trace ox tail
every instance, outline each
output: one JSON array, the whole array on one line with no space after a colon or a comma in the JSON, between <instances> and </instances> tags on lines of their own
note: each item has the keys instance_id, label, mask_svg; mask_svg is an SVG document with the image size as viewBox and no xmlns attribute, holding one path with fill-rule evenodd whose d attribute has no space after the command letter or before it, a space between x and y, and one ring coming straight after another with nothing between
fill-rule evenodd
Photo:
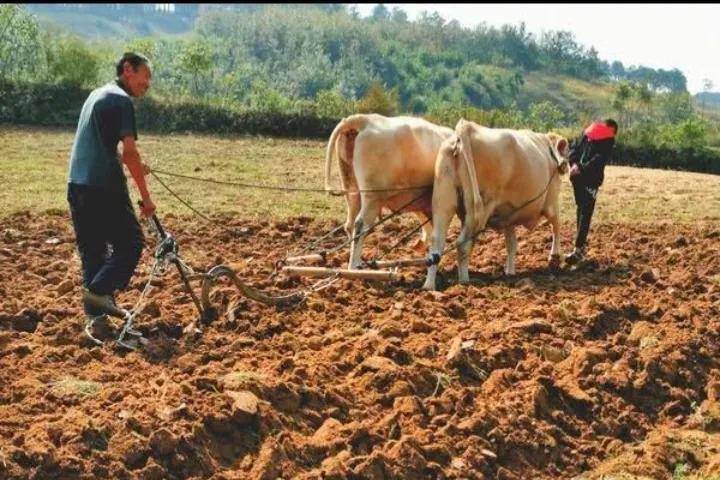
<instances>
[{"instance_id":1,"label":"ox tail","mask_svg":"<svg viewBox=\"0 0 720 480\"><path fill-rule=\"evenodd\" d=\"M352 115L341 120L334 129L329 139L326 151L325 166L325 176L324 181L326 193L333 195L342 195L342 193L335 192L331 184L331 173L333 160L343 161L342 155L345 143L340 141L344 139L344 134L353 130L357 131L363 128L367 123L367 118L363 115ZM348 180L345 176L346 168L340 168L341 176L343 176L343 185L348 185Z\"/></svg>"},{"instance_id":2,"label":"ox tail","mask_svg":"<svg viewBox=\"0 0 720 480\"><path fill-rule=\"evenodd\" d=\"M471 124L463 119L458 122L455 133L457 137L457 151L460 162L458 166L460 183L463 193L464 204L466 213L465 218L470 232L474 232L477 224L477 216L483 206L478 184L477 177L471 144L470 132Z\"/></svg>"}]
</instances>

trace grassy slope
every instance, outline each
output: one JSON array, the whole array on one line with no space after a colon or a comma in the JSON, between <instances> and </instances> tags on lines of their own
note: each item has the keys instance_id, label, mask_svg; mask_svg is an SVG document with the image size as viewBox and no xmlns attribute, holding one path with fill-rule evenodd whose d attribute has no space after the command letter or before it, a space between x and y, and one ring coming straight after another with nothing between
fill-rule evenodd
<instances>
[{"instance_id":1,"label":"grassy slope","mask_svg":"<svg viewBox=\"0 0 720 480\"><path fill-rule=\"evenodd\" d=\"M532 72L525 75L525 85L517 103L523 108L531 103L547 100L557 105L565 112L583 112L589 119L607 114L612 102L613 92L613 87L605 83L586 82L572 77L541 72Z\"/></svg>"},{"instance_id":2,"label":"grassy slope","mask_svg":"<svg viewBox=\"0 0 720 480\"><path fill-rule=\"evenodd\" d=\"M102 16L84 13L59 12L51 14L42 12L36 14L43 25L57 25L81 37L89 40L96 39L126 39L150 36L164 37L187 34L193 26L161 17L148 16L133 23L119 20L115 20Z\"/></svg>"},{"instance_id":3,"label":"grassy slope","mask_svg":"<svg viewBox=\"0 0 720 480\"><path fill-rule=\"evenodd\" d=\"M313 140L291 140L232 136L224 137L191 134L159 136L143 134L141 126L139 144L141 153L148 163L157 168L191 175L258 183L322 188L325 142ZM671 221L692 223L703 220L720 221L720 177L702 174L609 166L599 199L595 218L597 222L623 223ZM65 192L68 158L74 132L68 129L26 128L0 125L0 170L3 174L3 187L0 191L0 218L13 212L23 210L38 212L51 208L66 209ZM234 212L245 218L259 218L307 215L314 217L343 219L346 205L342 198L328 197L321 193L279 193L237 188L163 177L183 197L202 210ZM165 192L155 179L150 178L149 185L161 214L171 212L185 215L189 211ZM571 186L565 177L562 198L562 219L568 223L575 217Z\"/></svg>"}]
</instances>

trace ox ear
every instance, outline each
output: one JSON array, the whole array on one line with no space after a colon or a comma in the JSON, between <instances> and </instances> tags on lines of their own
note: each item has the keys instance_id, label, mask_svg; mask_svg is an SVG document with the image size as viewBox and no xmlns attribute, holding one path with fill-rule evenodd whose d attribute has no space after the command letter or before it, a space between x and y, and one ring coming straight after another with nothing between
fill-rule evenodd
<instances>
[{"instance_id":1,"label":"ox ear","mask_svg":"<svg viewBox=\"0 0 720 480\"><path fill-rule=\"evenodd\" d=\"M559 153L565 158L568 154L568 142L566 138L562 137L556 141L556 147Z\"/></svg>"}]
</instances>

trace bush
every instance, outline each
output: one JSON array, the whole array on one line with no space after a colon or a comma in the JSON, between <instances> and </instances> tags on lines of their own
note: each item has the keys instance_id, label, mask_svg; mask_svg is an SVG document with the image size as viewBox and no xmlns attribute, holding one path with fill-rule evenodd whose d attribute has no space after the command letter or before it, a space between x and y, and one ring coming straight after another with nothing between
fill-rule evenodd
<instances>
[{"instance_id":1,"label":"bush","mask_svg":"<svg viewBox=\"0 0 720 480\"><path fill-rule=\"evenodd\" d=\"M636 146L618 143L612 156L612 164L639 167L678 170L690 171L703 173L720 174L720 155L707 148L693 148L684 147L672 148L652 146Z\"/></svg>"},{"instance_id":2,"label":"bush","mask_svg":"<svg viewBox=\"0 0 720 480\"><path fill-rule=\"evenodd\" d=\"M542 101L544 102L534 103L530 106L528 116L528 123L530 128L539 132L546 132L557 128L564 123L565 117L564 113L554 104L548 101Z\"/></svg>"},{"instance_id":3,"label":"bush","mask_svg":"<svg viewBox=\"0 0 720 480\"><path fill-rule=\"evenodd\" d=\"M353 102L342 97L338 92L330 90L324 90L319 92L318 92L315 98L315 114L320 117L331 118L341 118L352 114L355 110Z\"/></svg>"},{"instance_id":4,"label":"bush","mask_svg":"<svg viewBox=\"0 0 720 480\"><path fill-rule=\"evenodd\" d=\"M370 85L367 93L358 103L357 110L361 113L375 113L387 116L392 116L396 115L399 109L399 98L397 90L393 89L387 92L379 82L375 82Z\"/></svg>"},{"instance_id":5,"label":"bush","mask_svg":"<svg viewBox=\"0 0 720 480\"><path fill-rule=\"evenodd\" d=\"M81 87L93 85L97 81L100 62L98 56L85 46L83 42L78 39L69 37L60 37L54 44L48 52L48 63L50 76L58 81L69 85Z\"/></svg>"},{"instance_id":6,"label":"bush","mask_svg":"<svg viewBox=\"0 0 720 480\"><path fill-rule=\"evenodd\" d=\"M219 134L234 133L254 134L280 137L327 138L341 117L353 111L340 112L350 106L331 93L319 95L315 102L303 101L287 105L287 110L278 110L278 104L267 103L272 109L237 109L192 99L172 101L151 96L137 101L136 115L140 131L169 132L198 132ZM647 123L641 128L623 131L612 158L612 164L720 174L720 155L712 150L703 146L707 125L701 120L692 118L678 124L662 125ZM80 110L90 91L80 87L67 84L42 84L11 82L0 78L0 122L16 124L76 126ZM504 109L482 110L476 108L434 103L426 119L453 129L461 117L487 127L527 128L529 121L514 107Z\"/></svg>"},{"instance_id":7,"label":"bush","mask_svg":"<svg viewBox=\"0 0 720 480\"><path fill-rule=\"evenodd\" d=\"M62 83L52 84L42 84L15 82L0 79L0 121L11 123L45 125L76 126L81 108L90 91L75 85Z\"/></svg>"}]
</instances>

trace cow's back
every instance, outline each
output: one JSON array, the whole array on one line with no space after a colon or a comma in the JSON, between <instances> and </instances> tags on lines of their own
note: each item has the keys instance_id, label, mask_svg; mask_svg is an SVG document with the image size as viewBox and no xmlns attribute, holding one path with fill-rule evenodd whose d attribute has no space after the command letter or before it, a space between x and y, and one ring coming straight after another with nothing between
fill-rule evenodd
<instances>
[{"instance_id":1,"label":"cow's back","mask_svg":"<svg viewBox=\"0 0 720 480\"><path fill-rule=\"evenodd\" d=\"M368 114L365 126L358 133L355 143L354 169L362 188L398 188L432 184L436 156L441 143L454 134L452 129L434 124L421 118L405 116L395 117L387 117L376 114Z\"/></svg>"}]
</instances>

